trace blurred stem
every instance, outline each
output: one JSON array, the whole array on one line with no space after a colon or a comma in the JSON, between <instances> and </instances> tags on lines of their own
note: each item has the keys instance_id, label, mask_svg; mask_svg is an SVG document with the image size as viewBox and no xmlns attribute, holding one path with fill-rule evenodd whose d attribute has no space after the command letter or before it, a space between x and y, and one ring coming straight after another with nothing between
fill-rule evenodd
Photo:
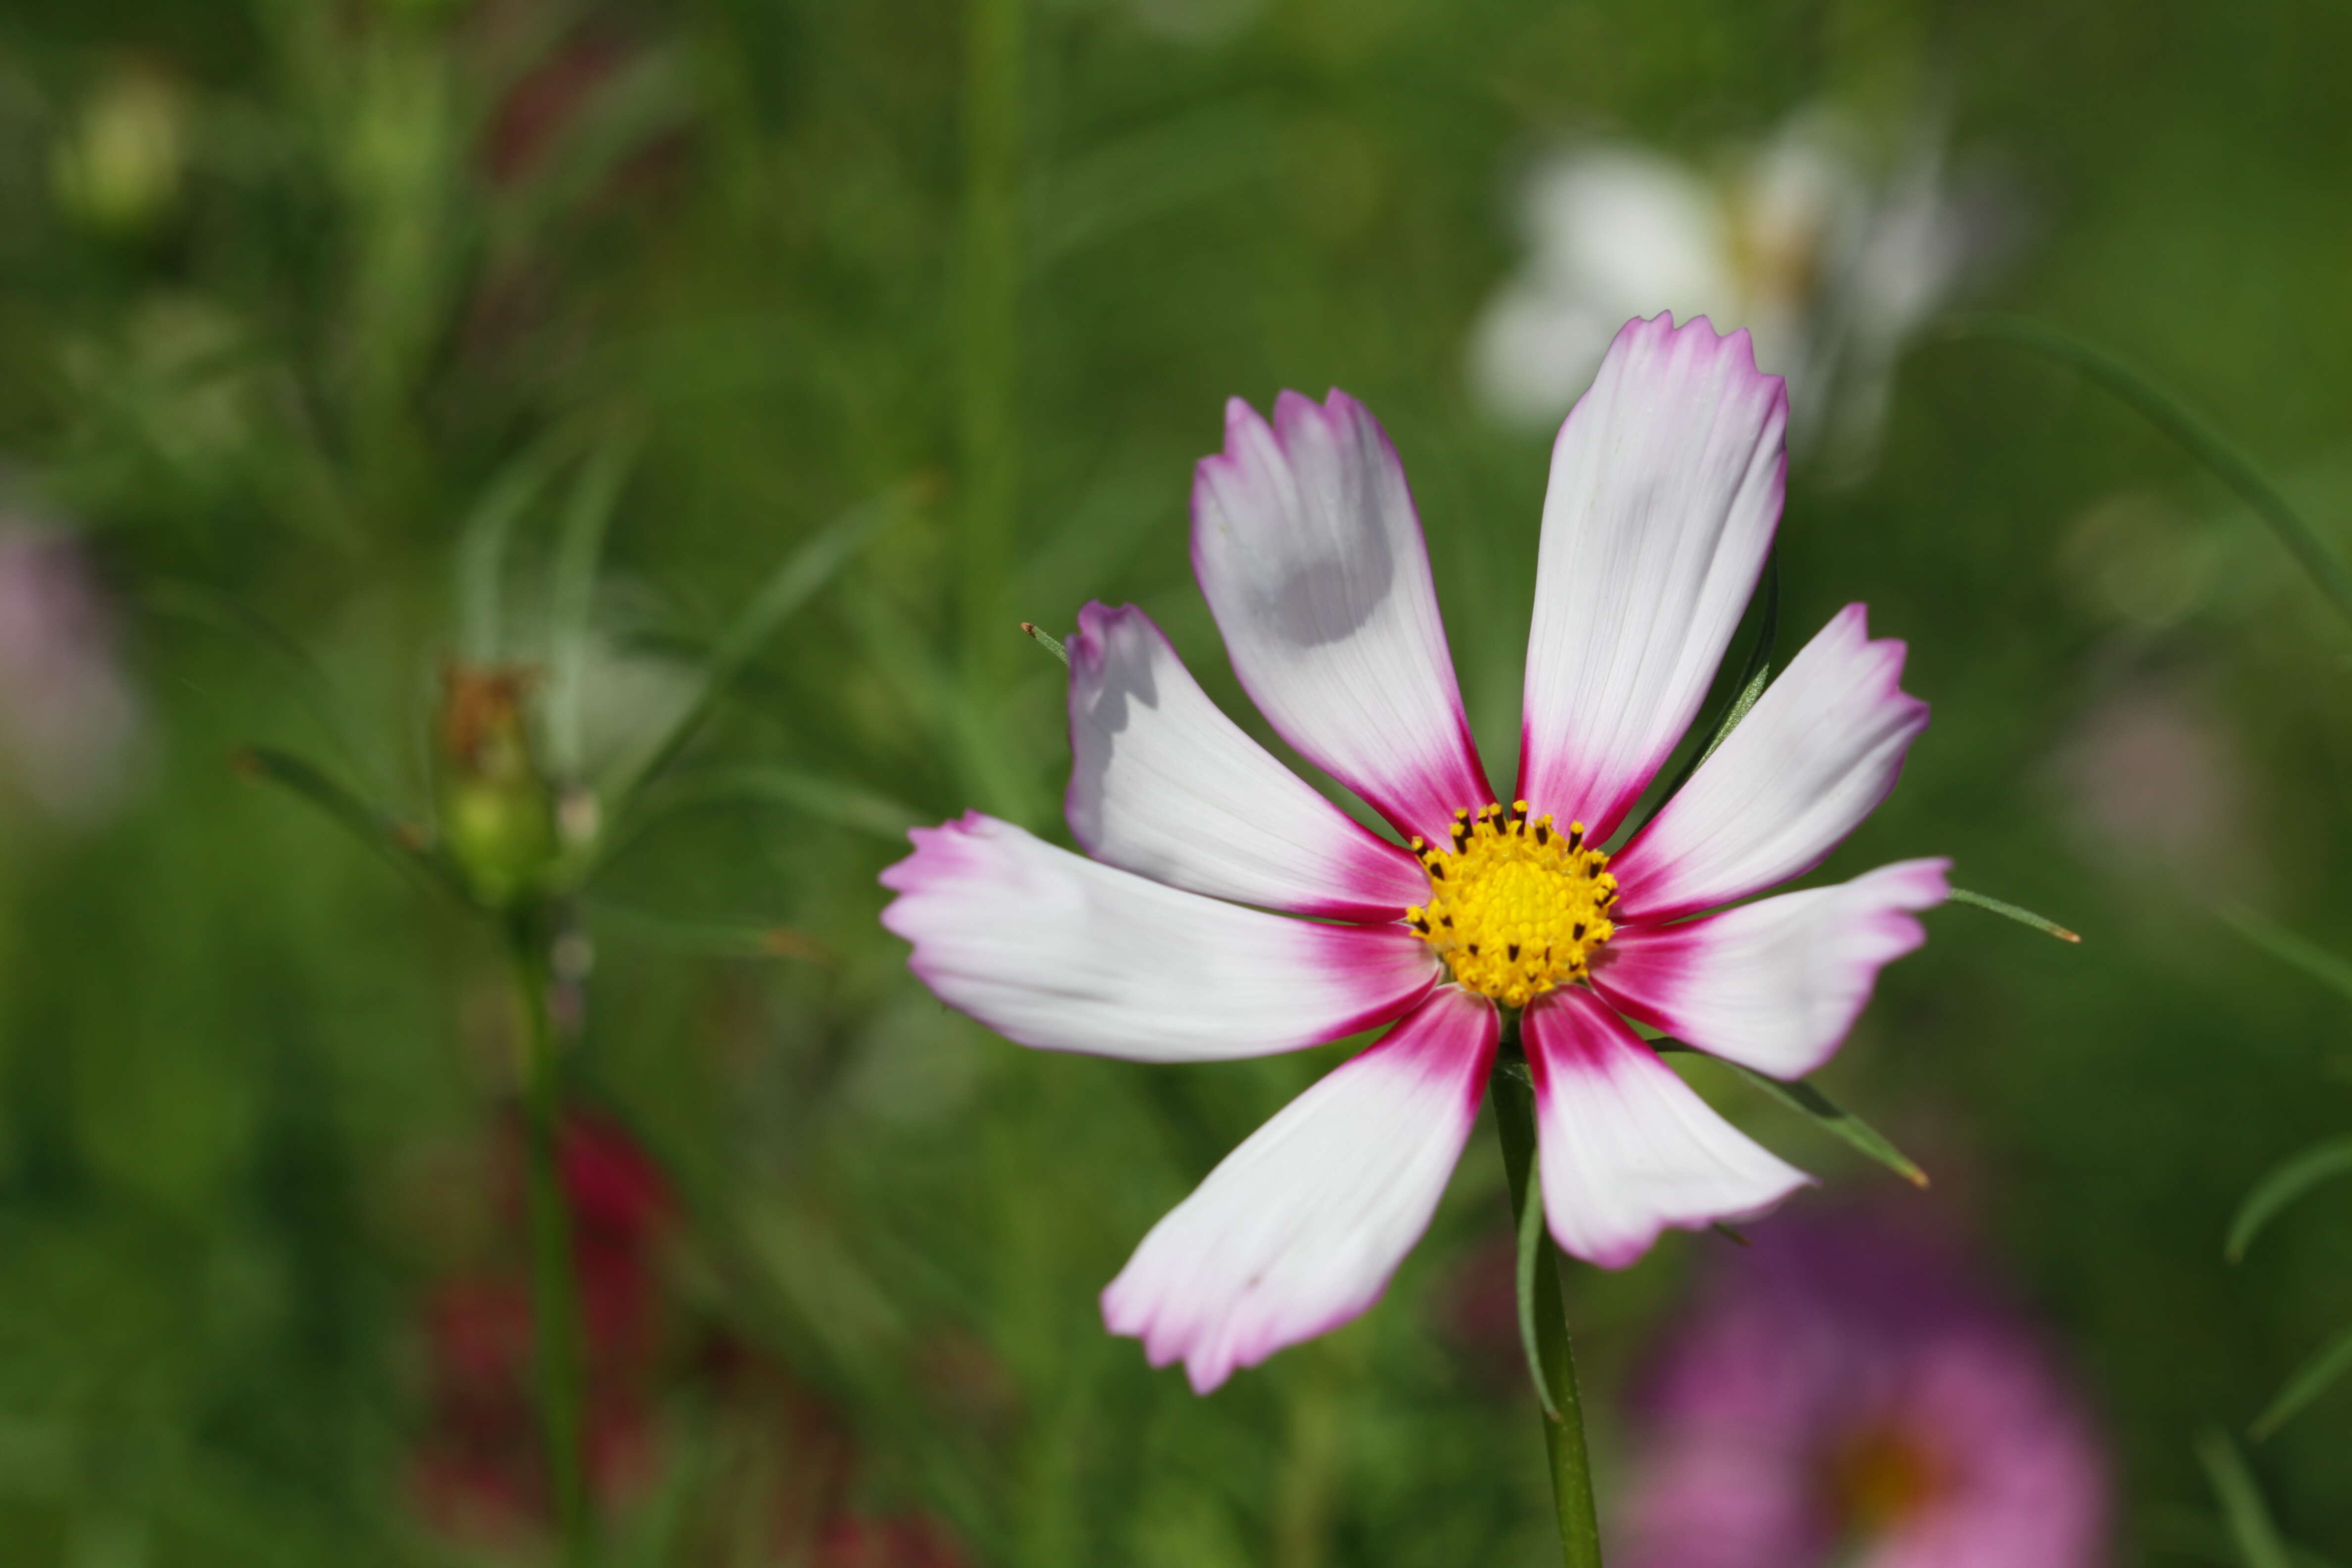
<instances>
[{"instance_id":1,"label":"blurred stem","mask_svg":"<svg viewBox=\"0 0 2352 1568\"><path fill-rule=\"evenodd\" d=\"M526 910L509 916L509 948L525 1026L523 1072L527 1129L526 1183L539 1402L550 1489L559 1531L562 1561L569 1568L588 1568L593 1557L583 1456L580 1312L570 1221L559 1172L560 1060L550 1002L551 978L546 934L535 911Z\"/></svg>"},{"instance_id":2,"label":"blurred stem","mask_svg":"<svg viewBox=\"0 0 2352 1568\"><path fill-rule=\"evenodd\" d=\"M2197 458L2268 525L2339 615L2352 623L2352 571L2238 446L2143 373L2106 351L2035 321L1995 315L1972 315L1948 320L1938 334L1948 340L1998 342L2022 348L2068 365L2136 409Z\"/></svg>"},{"instance_id":3,"label":"blurred stem","mask_svg":"<svg viewBox=\"0 0 2352 1568\"><path fill-rule=\"evenodd\" d=\"M1561 1418L1543 1420L1565 1568L1601 1568L1601 1557L1590 1462L1557 1253L1546 1237L1542 1247L1550 1266L1537 1269L1536 1316L1538 1348L1546 1387ZM1498 1071L1491 1079L1491 1092L1516 1221L1531 1190L1536 1142L1533 1088L1515 1074ZM1505 1047L1518 1044L1516 1017L1506 1026Z\"/></svg>"},{"instance_id":4,"label":"blurred stem","mask_svg":"<svg viewBox=\"0 0 2352 1568\"><path fill-rule=\"evenodd\" d=\"M962 672L970 701L989 710L1013 656L1015 620L1009 607L1014 517L1020 480L1018 307L1022 257L1021 205L1024 0L967 0L963 115L965 176L960 250L958 452L960 469L959 625Z\"/></svg>"}]
</instances>

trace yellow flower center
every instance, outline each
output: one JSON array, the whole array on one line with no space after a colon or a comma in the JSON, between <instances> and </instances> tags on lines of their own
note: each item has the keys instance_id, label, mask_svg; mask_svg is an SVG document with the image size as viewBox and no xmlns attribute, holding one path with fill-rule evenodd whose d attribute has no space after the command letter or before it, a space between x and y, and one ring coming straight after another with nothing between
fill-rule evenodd
<instances>
[{"instance_id":1,"label":"yellow flower center","mask_svg":"<svg viewBox=\"0 0 2352 1568\"><path fill-rule=\"evenodd\" d=\"M1492 803L1474 816L1466 809L1457 811L1447 847L1432 846L1416 837L1411 846L1431 879L1431 900L1406 911L1407 921L1444 959L1456 983L1516 1009L1556 987L1586 978L1591 952L1614 934L1607 911L1617 899L1617 879L1606 872L1607 856L1585 845L1583 824L1572 822L1565 834L1556 829L1550 815L1529 821L1522 800L1508 811Z\"/></svg>"}]
</instances>

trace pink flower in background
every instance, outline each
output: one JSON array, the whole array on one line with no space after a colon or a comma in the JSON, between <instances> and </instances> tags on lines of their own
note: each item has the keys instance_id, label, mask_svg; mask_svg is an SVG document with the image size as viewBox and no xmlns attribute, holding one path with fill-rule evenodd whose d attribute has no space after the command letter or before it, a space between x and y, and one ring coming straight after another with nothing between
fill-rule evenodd
<instances>
[{"instance_id":1,"label":"pink flower in background","mask_svg":"<svg viewBox=\"0 0 2352 1568\"><path fill-rule=\"evenodd\" d=\"M1780 1218L1755 1230L1750 1249L1718 1258L1696 1308L1673 1332L1646 1394L1630 1498L1610 1561L1625 1568L2089 1568L2105 1563L2111 1503L2106 1457L2090 1421L2037 1333L1946 1248L1851 1215Z\"/></svg>"},{"instance_id":2,"label":"pink flower in background","mask_svg":"<svg viewBox=\"0 0 2352 1568\"><path fill-rule=\"evenodd\" d=\"M83 547L68 534L14 520L0 519L0 761L24 795L55 817L85 822L104 815L121 797L126 762L138 727L139 707L118 663L113 613Z\"/></svg>"},{"instance_id":3,"label":"pink flower in background","mask_svg":"<svg viewBox=\"0 0 2352 1568\"><path fill-rule=\"evenodd\" d=\"M1398 456L1370 412L1337 391L1322 405L1286 392L1271 426L1234 399L1223 453L1200 464L1192 500L1194 569L1244 688L1286 742L1385 816L1409 849L1362 828L1218 711L1142 612L1088 605L1071 640L1069 824L1088 859L980 814L912 835L917 851L882 878L899 895L882 917L937 995L1022 1045L1148 1061L1205 1061L1299 1049L1378 1026L1394 1027L1278 1114L1154 1228L1102 1299L1110 1330L1141 1338L1155 1365L1182 1358L1196 1390L1367 1310L1428 1223L1475 1120L1507 1013L1517 1016L1536 1089L1545 1215L1564 1249L1609 1268L1631 1264L1662 1232L1764 1211L1809 1180L1726 1123L1633 1031L1629 1017L1762 1072L1793 1079L1829 1058L1866 1002L1879 968L1924 940L1913 912L1945 898L1944 861L1918 860L1696 919L1811 868L1885 798L1927 711L1899 688L1903 645L1867 639L1862 605L1850 605L1803 649L1681 792L1621 848L1604 849L1693 721L1757 582L1782 507L1786 400L1780 379L1757 372L1747 336L1663 317L1626 325L1558 437L1542 525L1517 799L1496 802L1465 719L1415 510Z\"/></svg>"}]
</instances>

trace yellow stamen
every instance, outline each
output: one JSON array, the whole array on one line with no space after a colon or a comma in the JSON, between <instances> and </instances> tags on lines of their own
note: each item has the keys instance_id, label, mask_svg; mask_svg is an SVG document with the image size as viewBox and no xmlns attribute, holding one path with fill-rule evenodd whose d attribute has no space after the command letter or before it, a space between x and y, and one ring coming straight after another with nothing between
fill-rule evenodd
<instances>
[{"instance_id":1,"label":"yellow stamen","mask_svg":"<svg viewBox=\"0 0 2352 1568\"><path fill-rule=\"evenodd\" d=\"M1585 845L1581 822L1559 832L1550 815L1530 821L1523 800L1508 810L1491 803L1474 815L1457 810L1447 845L1412 844L1431 880L1430 903L1407 910L1407 921L1443 957L1456 983L1515 1008L1556 987L1587 978L1591 952L1614 933L1607 912L1617 898L1617 879L1606 872L1607 856Z\"/></svg>"}]
</instances>

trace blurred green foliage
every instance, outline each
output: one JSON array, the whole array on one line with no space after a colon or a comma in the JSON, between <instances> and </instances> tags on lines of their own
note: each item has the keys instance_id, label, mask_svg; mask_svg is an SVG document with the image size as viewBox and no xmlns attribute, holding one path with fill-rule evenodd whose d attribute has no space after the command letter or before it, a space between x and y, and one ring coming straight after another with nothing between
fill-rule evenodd
<instances>
[{"instance_id":1,"label":"blurred green foliage","mask_svg":"<svg viewBox=\"0 0 2352 1568\"><path fill-rule=\"evenodd\" d=\"M1055 1566L1541 1563L1549 1547L1540 1448L1511 1322L1473 1310L1509 1221L1490 1139L1475 1141L1454 1193L1381 1309L1200 1401L1099 1328L1094 1296L1157 1215L1335 1054L1173 1070L1025 1055L938 1008L873 921L899 826L976 805L1049 827L1066 767L1059 667L1019 640L1015 615L1061 632L1085 598L1142 603L1231 712L1248 717L1186 570L1189 465L1218 442L1222 399L1344 385L1386 421L1415 481L1474 722L1507 773L1545 466L1544 443L1491 429L1462 387L1465 326L1512 259L1511 171L1564 136L1630 135L1695 158L1823 97L1885 120L1940 94L1958 144L1997 154L2032 230L1992 301L2117 349L2237 437L2339 547L2352 545L2348 12L2332 4L1534 4L1487 0L1030 0L1000 234L965 205L963 11L935 0L15 1L0 22L0 447L9 488L82 528L114 592L147 720L128 797L108 821L71 826L12 805L0 854L0 1556L68 1564L471 1560L420 1521L410 1456L429 1419L419 1305L496 1221L495 1183L436 1183L446 1153L493 1141L515 1085L495 933L228 763L248 743L289 748L405 822L429 822L441 663L508 659L585 691L563 764L581 779L660 727L726 626L793 550L861 507L885 513L838 577L747 664L583 906L594 949L573 1079L658 1153L690 1216L667 1289L830 1411L856 1449L856 1507L937 1518L982 1562ZM1823 1082L1917 1157L2029 1289L2104 1413L2137 1520L2207 1500L2192 1436L2248 1418L2352 1308L2352 1235L2340 1192L2296 1205L2239 1270L2219 1253L2236 1201L2277 1160L2345 1127L2352 1081L2338 1000L2243 943L2221 917L2236 901L2352 953L2352 671L2345 633L2252 516L2134 415L2053 365L1975 342L1916 350L1873 475L1837 488L1794 476L1780 563L1795 636L1861 597L1937 714L1895 796L1830 869L1923 853L2084 933L2073 950L1959 909L1938 914ZM710 1373L687 1367L656 1412L662 1508L617 1536L648 1562L722 1562L706 1521L728 1504ZM1574 1277L1606 1516L1617 1396L1703 1238L1679 1238L1629 1275ZM2286 1536L2352 1551L2352 1394L2339 1389L2251 1456ZM2097 743L2150 702L2212 742L2215 814L2181 840L2134 827L2143 754ZM1710 1081L1759 1134L1840 1186L1893 1184L1794 1117ZM603 464L613 504L583 544L577 494ZM972 286L986 245L1013 246L1006 281Z\"/></svg>"}]
</instances>

